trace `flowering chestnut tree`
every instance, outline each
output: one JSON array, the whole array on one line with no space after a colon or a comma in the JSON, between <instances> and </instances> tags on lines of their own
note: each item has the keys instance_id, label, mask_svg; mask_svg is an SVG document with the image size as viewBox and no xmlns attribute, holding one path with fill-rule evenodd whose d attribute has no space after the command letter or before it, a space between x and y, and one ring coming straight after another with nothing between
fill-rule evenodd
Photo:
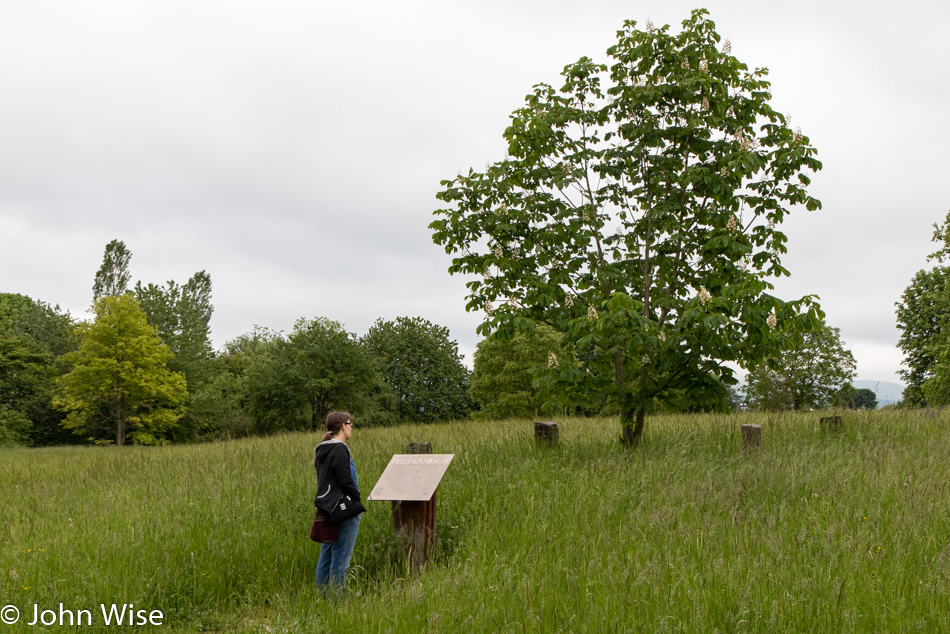
<instances>
[{"instance_id":1,"label":"flowering chestnut tree","mask_svg":"<svg viewBox=\"0 0 950 634\"><path fill-rule=\"evenodd\" d=\"M536 85L505 131L509 155L479 172L471 170L443 183L438 198L448 205L431 224L434 241L455 256L448 271L470 275L467 309L486 312L478 333L506 337L544 322L564 334L564 350L536 373L537 385L552 405L583 405L594 394L607 397L619 408L624 446L636 447L643 434L646 411L657 399L674 398L683 407L710 407L735 380L731 364L750 368L794 345L803 332L816 328L822 315L813 295L786 302L770 294L770 278L790 274L781 264L787 238L778 228L793 208L818 209L821 203L807 193L808 173L822 167L808 139L771 106L766 69L748 70L721 40L705 10L695 10L678 33L647 23L643 31L627 20L602 64L585 57L563 69L563 86Z\"/></svg>"}]
</instances>

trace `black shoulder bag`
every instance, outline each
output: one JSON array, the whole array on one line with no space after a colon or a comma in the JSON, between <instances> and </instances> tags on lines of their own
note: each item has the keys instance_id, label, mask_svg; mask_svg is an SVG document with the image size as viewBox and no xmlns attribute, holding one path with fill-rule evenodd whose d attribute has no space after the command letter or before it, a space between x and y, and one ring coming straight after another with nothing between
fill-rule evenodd
<instances>
[{"instance_id":1,"label":"black shoulder bag","mask_svg":"<svg viewBox=\"0 0 950 634\"><path fill-rule=\"evenodd\" d=\"M317 475L319 490L314 503L324 514L328 524L338 524L367 510L359 500L354 500L343 492L335 478L330 475L330 461L328 456ZM346 450L349 460L349 450L344 443L340 443Z\"/></svg>"}]
</instances>

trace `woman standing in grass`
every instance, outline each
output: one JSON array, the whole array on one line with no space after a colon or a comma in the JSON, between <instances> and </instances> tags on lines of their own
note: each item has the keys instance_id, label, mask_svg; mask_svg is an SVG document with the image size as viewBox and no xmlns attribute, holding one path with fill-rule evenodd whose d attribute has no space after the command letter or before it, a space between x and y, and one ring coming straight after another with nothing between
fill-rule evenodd
<instances>
[{"instance_id":1,"label":"woman standing in grass","mask_svg":"<svg viewBox=\"0 0 950 634\"><path fill-rule=\"evenodd\" d=\"M359 511L356 515L339 523L339 536L336 542L323 544L316 569L316 586L321 590L332 588L342 591L345 582L347 568L353 552L360 521L360 514L365 510L362 506L357 481L356 467L346 443L351 437L353 426L348 412L331 412L326 419L326 432L322 442L315 448L315 466L318 476L318 489L317 499L338 497L340 492L349 497Z\"/></svg>"}]
</instances>

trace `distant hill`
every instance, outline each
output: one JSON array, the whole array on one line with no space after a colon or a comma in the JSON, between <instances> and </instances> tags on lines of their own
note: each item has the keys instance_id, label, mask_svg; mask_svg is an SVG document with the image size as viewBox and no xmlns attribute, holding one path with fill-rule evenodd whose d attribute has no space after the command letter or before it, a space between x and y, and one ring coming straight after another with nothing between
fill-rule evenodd
<instances>
[{"instance_id":1,"label":"distant hill","mask_svg":"<svg viewBox=\"0 0 950 634\"><path fill-rule=\"evenodd\" d=\"M904 388L907 387L899 383L869 380L857 380L853 382L854 387L858 389L870 389L875 392L879 407L890 404L894 404L901 401Z\"/></svg>"}]
</instances>

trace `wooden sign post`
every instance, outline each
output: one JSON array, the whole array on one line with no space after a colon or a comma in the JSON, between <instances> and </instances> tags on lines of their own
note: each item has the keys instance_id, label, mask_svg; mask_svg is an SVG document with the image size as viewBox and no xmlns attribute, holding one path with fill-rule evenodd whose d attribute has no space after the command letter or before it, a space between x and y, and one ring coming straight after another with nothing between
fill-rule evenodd
<instances>
[{"instance_id":1,"label":"wooden sign post","mask_svg":"<svg viewBox=\"0 0 950 634\"><path fill-rule=\"evenodd\" d=\"M410 551L410 560L414 567L420 566L428 559L428 552L434 542L436 515L436 489L455 454L398 454L393 456L368 498L374 501L386 500L391 501L394 532L403 536Z\"/></svg>"}]
</instances>

